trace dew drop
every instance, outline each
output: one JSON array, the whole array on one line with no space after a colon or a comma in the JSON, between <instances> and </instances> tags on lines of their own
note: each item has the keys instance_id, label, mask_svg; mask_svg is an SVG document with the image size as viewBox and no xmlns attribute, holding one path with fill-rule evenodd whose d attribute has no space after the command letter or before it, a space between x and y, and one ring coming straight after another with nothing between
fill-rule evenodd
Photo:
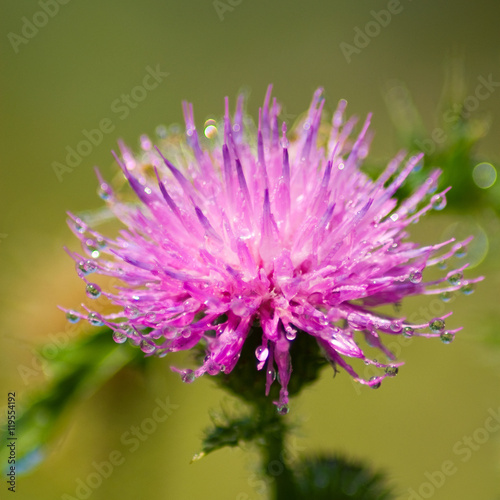
<instances>
[{"instance_id":1,"label":"dew drop","mask_svg":"<svg viewBox=\"0 0 500 500\"><path fill-rule=\"evenodd\" d=\"M388 376L393 377L397 375L399 371L399 368L396 366L388 366L387 368L386 366L385 372Z\"/></svg>"},{"instance_id":2,"label":"dew drop","mask_svg":"<svg viewBox=\"0 0 500 500\"><path fill-rule=\"evenodd\" d=\"M80 260L76 265L77 273L81 276L86 276L96 271L97 267L96 263L92 260Z\"/></svg>"},{"instance_id":3,"label":"dew drop","mask_svg":"<svg viewBox=\"0 0 500 500\"><path fill-rule=\"evenodd\" d=\"M391 321L390 328L391 330L396 333L401 331L402 329L402 327L401 322L397 321L393 321L392 323Z\"/></svg>"},{"instance_id":4,"label":"dew drop","mask_svg":"<svg viewBox=\"0 0 500 500\"><path fill-rule=\"evenodd\" d=\"M121 327L121 328L124 333L128 336L132 336L135 332L134 328L130 325L127 324Z\"/></svg>"},{"instance_id":5,"label":"dew drop","mask_svg":"<svg viewBox=\"0 0 500 500\"><path fill-rule=\"evenodd\" d=\"M463 244L459 244L454 247L455 252L455 256L458 258L464 258L467 254L467 250L466 246L462 245Z\"/></svg>"},{"instance_id":6,"label":"dew drop","mask_svg":"<svg viewBox=\"0 0 500 500\"><path fill-rule=\"evenodd\" d=\"M89 298L96 299L100 297L101 293L101 288L96 284L92 283L88 283L86 287L86 293Z\"/></svg>"},{"instance_id":7,"label":"dew drop","mask_svg":"<svg viewBox=\"0 0 500 500\"><path fill-rule=\"evenodd\" d=\"M283 148L288 148L289 144L289 142L287 138L286 137L281 139L280 139L279 143L282 149Z\"/></svg>"},{"instance_id":8,"label":"dew drop","mask_svg":"<svg viewBox=\"0 0 500 500\"><path fill-rule=\"evenodd\" d=\"M123 311L126 317L127 316L129 318L134 319L138 317L139 315L139 310L136 308L132 306L125 306Z\"/></svg>"},{"instance_id":9,"label":"dew drop","mask_svg":"<svg viewBox=\"0 0 500 500\"><path fill-rule=\"evenodd\" d=\"M128 337L126 334L121 331L117 330L118 331L114 331L113 335L113 339L116 343L121 344L127 341Z\"/></svg>"},{"instance_id":10,"label":"dew drop","mask_svg":"<svg viewBox=\"0 0 500 500\"><path fill-rule=\"evenodd\" d=\"M412 337L414 333L414 329L411 327L407 326L403 328L403 336L407 338L411 338Z\"/></svg>"},{"instance_id":11,"label":"dew drop","mask_svg":"<svg viewBox=\"0 0 500 500\"><path fill-rule=\"evenodd\" d=\"M290 341L294 341L297 335L297 334L296 330L291 327L287 327L286 330L286 338Z\"/></svg>"},{"instance_id":12,"label":"dew drop","mask_svg":"<svg viewBox=\"0 0 500 500\"><path fill-rule=\"evenodd\" d=\"M444 209L446 205L446 198L444 194L437 194L431 197L431 204L433 209L439 211Z\"/></svg>"},{"instance_id":13,"label":"dew drop","mask_svg":"<svg viewBox=\"0 0 500 500\"><path fill-rule=\"evenodd\" d=\"M447 344L451 343L454 339L454 334L449 332L443 331L440 335L440 337L441 341L445 344Z\"/></svg>"},{"instance_id":14,"label":"dew drop","mask_svg":"<svg viewBox=\"0 0 500 500\"><path fill-rule=\"evenodd\" d=\"M475 285L474 283L470 283L464 282L463 287L462 285L461 292L465 295L471 295L475 290Z\"/></svg>"},{"instance_id":15,"label":"dew drop","mask_svg":"<svg viewBox=\"0 0 500 500\"><path fill-rule=\"evenodd\" d=\"M463 278L463 274L460 272L456 272L448 277L448 282L453 285L460 285Z\"/></svg>"},{"instance_id":16,"label":"dew drop","mask_svg":"<svg viewBox=\"0 0 500 500\"><path fill-rule=\"evenodd\" d=\"M113 195L113 191L110 185L104 182L99 185L99 186L97 190L98 195L101 199L106 200L107 200Z\"/></svg>"},{"instance_id":17,"label":"dew drop","mask_svg":"<svg viewBox=\"0 0 500 500\"><path fill-rule=\"evenodd\" d=\"M88 321L91 325L96 326L103 326L104 323L103 322L101 317L98 313L94 312L90 312L88 315Z\"/></svg>"},{"instance_id":18,"label":"dew drop","mask_svg":"<svg viewBox=\"0 0 500 500\"><path fill-rule=\"evenodd\" d=\"M151 344L145 340L142 340L140 344L140 348L144 353L149 354L150 354L154 352L156 348L156 346Z\"/></svg>"},{"instance_id":19,"label":"dew drop","mask_svg":"<svg viewBox=\"0 0 500 500\"><path fill-rule=\"evenodd\" d=\"M429 322L429 327L432 333L442 333L445 327L445 322L443 319L439 318L435 318Z\"/></svg>"},{"instance_id":20,"label":"dew drop","mask_svg":"<svg viewBox=\"0 0 500 500\"><path fill-rule=\"evenodd\" d=\"M411 283L416 284L421 283L422 279L422 273L419 271L415 271L411 273L410 274L409 278Z\"/></svg>"},{"instance_id":21,"label":"dew drop","mask_svg":"<svg viewBox=\"0 0 500 500\"><path fill-rule=\"evenodd\" d=\"M80 219L76 219L74 223L74 229L80 234L84 234L87 228L86 224Z\"/></svg>"},{"instance_id":22,"label":"dew drop","mask_svg":"<svg viewBox=\"0 0 500 500\"><path fill-rule=\"evenodd\" d=\"M452 298L452 293L447 291L443 291L439 296L442 301L446 303L450 301Z\"/></svg>"},{"instance_id":23,"label":"dew drop","mask_svg":"<svg viewBox=\"0 0 500 500\"><path fill-rule=\"evenodd\" d=\"M280 404L277 408L277 413L280 415L285 415L289 413L289 408L288 404Z\"/></svg>"},{"instance_id":24,"label":"dew drop","mask_svg":"<svg viewBox=\"0 0 500 500\"><path fill-rule=\"evenodd\" d=\"M366 325L366 322L359 314L355 313L350 313L347 318L347 321L350 328L360 331L365 329Z\"/></svg>"},{"instance_id":25,"label":"dew drop","mask_svg":"<svg viewBox=\"0 0 500 500\"><path fill-rule=\"evenodd\" d=\"M195 379L196 378L194 372L191 370L185 370L182 374L182 381L185 383L192 383Z\"/></svg>"},{"instance_id":26,"label":"dew drop","mask_svg":"<svg viewBox=\"0 0 500 500\"><path fill-rule=\"evenodd\" d=\"M155 355L156 353L157 357L162 358L166 357L168 353L168 349L157 349Z\"/></svg>"},{"instance_id":27,"label":"dew drop","mask_svg":"<svg viewBox=\"0 0 500 500\"><path fill-rule=\"evenodd\" d=\"M71 310L68 310L66 314L66 318L68 321L69 322L73 324L77 323L80 319L80 318L75 311Z\"/></svg>"},{"instance_id":28,"label":"dew drop","mask_svg":"<svg viewBox=\"0 0 500 500\"><path fill-rule=\"evenodd\" d=\"M380 388L381 384L381 381L377 381L379 382L369 386L373 389L377 389ZM379 378L377 377L372 377L370 380L370 382Z\"/></svg>"},{"instance_id":29,"label":"dew drop","mask_svg":"<svg viewBox=\"0 0 500 500\"><path fill-rule=\"evenodd\" d=\"M100 251L95 240L91 239L87 239L85 242L85 248L92 258L98 258L100 255Z\"/></svg>"},{"instance_id":30,"label":"dew drop","mask_svg":"<svg viewBox=\"0 0 500 500\"><path fill-rule=\"evenodd\" d=\"M96 243L99 249L103 249L106 248L107 244L104 238L100 237L97 237L96 239Z\"/></svg>"},{"instance_id":31,"label":"dew drop","mask_svg":"<svg viewBox=\"0 0 500 500\"><path fill-rule=\"evenodd\" d=\"M447 269L447 262L445 260L441 260L443 261L440 261L437 265L440 270L444 270Z\"/></svg>"},{"instance_id":32,"label":"dew drop","mask_svg":"<svg viewBox=\"0 0 500 500\"><path fill-rule=\"evenodd\" d=\"M273 383L276 379L276 371L273 369L269 369L267 372L267 376Z\"/></svg>"},{"instance_id":33,"label":"dew drop","mask_svg":"<svg viewBox=\"0 0 500 500\"><path fill-rule=\"evenodd\" d=\"M260 346L255 350L255 354L258 361L262 361L261 362L266 360L269 354L269 350L265 347Z\"/></svg>"},{"instance_id":34,"label":"dew drop","mask_svg":"<svg viewBox=\"0 0 500 500\"><path fill-rule=\"evenodd\" d=\"M156 321L156 313L152 312L150 312L145 315L145 319L149 322L151 322L151 323Z\"/></svg>"}]
</instances>

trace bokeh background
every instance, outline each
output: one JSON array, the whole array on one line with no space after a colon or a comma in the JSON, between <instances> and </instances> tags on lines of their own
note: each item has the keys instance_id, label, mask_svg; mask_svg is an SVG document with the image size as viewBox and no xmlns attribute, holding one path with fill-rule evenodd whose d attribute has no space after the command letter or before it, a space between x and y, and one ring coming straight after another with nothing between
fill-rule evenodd
<instances>
[{"instance_id":1,"label":"bokeh background","mask_svg":"<svg viewBox=\"0 0 500 500\"><path fill-rule=\"evenodd\" d=\"M348 112L362 116L373 110L375 138L370 157L384 162L401 147L386 105L386 92L401 82L407 86L428 130L434 129L448 61L457 56L463 60L467 90L473 94L481 76L500 82L500 3L495 0L466 1L384 0L335 1L261 0L134 1L124 0L10 1L3 1L0 19L0 134L1 156L0 209L1 323L0 356L1 409L5 407L7 391L16 391L20 409L35 389L44 386L45 376L34 349L68 330L57 303L69 307L81 302L84 291L62 246L75 243L65 224L65 212L99 208L93 165L98 165L108 178L116 173L110 153L119 137L136 149L140 133L154 134L157 125L182 123L181 100L193 101L197 123L223 114L223 99L245 89L250 95L248 110L255 117L269 82L284 108L282 118L291 123L306 108L316 87L324 86L330 111L341 97L349 100ZM500 415L500 348L498 344L499 220L493 206L483 205L462 210L457 203L442 214L429 216L412 231L415 240L433 242L452 231L477 234L479 242L471 249L475 267L468 275L485 274L487 279L472 296L455 298L450 324L466 326L452 345L421 339L401 348L400 358L408 362L399 375L377 391L357 389L343 372L333 381L331 370L325 369L322 379L292 403L290 418L301 425L291 445L292 454L336 450L387 471L401 499L415 498L492 500L500 498L500 431L482 431L490 414ZM17 499L49 500L70 497L99 499L261 499L264 489L255 474L258 456L250 449L221 450L191 465L211 408L235 408L238 404L218 391L207 377L185 386L169 369L171 357L151 363L145 372L127 368L65 415L47 458L28 475L18 478ZM475 112L491 125L475 153L479 160L500 166L500 86L494 86ZM56 178L53 162L65 163L66 147L75 148L84 137L82 130L93 130L107 117L113 128L72 171ZM121 438L133 426L141 426L167 396L177 406L167 420L156 425L135 450ZM353 44L357 27L363 32L373 13L397 5L398 12L363 47L346 58L340 44ZM149 66L168 74L155 89L118 111L115 103L141 83ZM117 450L125 460L96 487L78 492L77 487ZM405 303L403 313L419 311L443 307L422 298ZM441 481L436 473L449 460L456 471ZM43 4L52 14L43 18ZM1 496L7 493L3 479Z\"/></svg>"}]
</instances>

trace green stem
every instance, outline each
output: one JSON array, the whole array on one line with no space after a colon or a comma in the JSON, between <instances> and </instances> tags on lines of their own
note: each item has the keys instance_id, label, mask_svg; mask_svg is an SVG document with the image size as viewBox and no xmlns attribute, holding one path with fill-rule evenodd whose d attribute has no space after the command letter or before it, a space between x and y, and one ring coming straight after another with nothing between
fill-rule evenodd
<instances>
[{"instance_id":1,"label":"green stem","mask_svg":"<svg viewBox=\"0 0 500 500\"><path fill-rule=\"evenodd\" d=\"M278 415L274 406L265 410L262 416L264 432L262 436L263 440L261 446L263 458L263 472L265 476L269 478L270 488L272 492L270 498L276 500L292 500L297 498L297 488L292 470L289 467L286 459L285 446L286 435L288 431L288 427L285 420L286 416Z\"/></svg>"}]
</instances>

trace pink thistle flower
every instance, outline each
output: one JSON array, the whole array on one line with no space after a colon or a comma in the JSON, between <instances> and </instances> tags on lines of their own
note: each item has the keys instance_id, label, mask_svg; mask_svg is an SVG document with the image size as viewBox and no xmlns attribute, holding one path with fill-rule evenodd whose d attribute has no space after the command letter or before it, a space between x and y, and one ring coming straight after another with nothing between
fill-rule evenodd
<instances>
[{"instance_id":1,"label":"pink thistle flower","mask_svg":"<svg viewBox=\"0 0 500 500\"><path fill-rule=\"evenodd\" d=\"M100 314L85 307L88 314L65 309L70 322L85 317L92 325L106 325L113 330L116 343L130 339L148 355L190 350L202 342L207 357L195 371L176 369L187 383L204 374L230 373L236 365L252 325L259 322L263 337L256 351L256 370L267 369L266 395L270 390L276 368L281 386L278 407L286 413L292 365L289 350L297 335L312 335L333 367L341 366L358 382L377 388L384 377L396 375L399 364L382 342L382 335L440 337L447 344L460 329L446 329L445 320L451 313L419 325L376 312L376 306L399 303L406 296L425 294L446 294L466 286L469 290L480 278L463 281L465 265L449 272L439 280L423 283L423 269L437 265L462 250L469 240L451 246L453 240L426 247L407 241L406 227L432 209L444 209L448 188L435 195L440 170L431 171L426 181L408 198L399 202L394 195L410 173L420 164L422 154L405 159L405 152L399 152L376 181L371 180L360 168L370 143L369 115L356 138L352 134L357 119L344 120L345 101L340 101L330 126L321 121L324 102L320 88L314 95L311 106L288 139L285 123L279 131L280 107L268 88L256 132L243 113L243 97L238 99L235 115L231 120L227 97L224 120L218 124L212 120L205 130L206 139L198 137L191 105L184 103L186 140L173 141L157 149L146 136L142 138L142 156L136 157L121 143L121 158L113 153L139 203L131 203L116 195L97 170L100 193L110 211L125 225L116 238L107 238L89 227L86 221L70 214L70 226L81 242L86 255L70 252L90 298L106 297L115 307L112 313ZM379 368L381 374L365 381L348 362L352 357ZM104 291L89 279L91 272L119 279L116 291ZM363 335L368 345L381 351L389 360L387 364L368 358L360 346Z\"/></svg>"}]
</instances>

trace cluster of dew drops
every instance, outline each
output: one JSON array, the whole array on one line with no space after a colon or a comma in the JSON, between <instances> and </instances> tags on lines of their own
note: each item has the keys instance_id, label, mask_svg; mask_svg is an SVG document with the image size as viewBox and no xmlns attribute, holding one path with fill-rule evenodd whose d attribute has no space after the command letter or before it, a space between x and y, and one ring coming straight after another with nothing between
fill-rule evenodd
<instances>
[{"instance_id":1,"label":"cluster of dew drops","mask_svg":"<svg viewBox=\"0 0 500 500\"><path fill-rule=\"evenodd\" d=\"M86 282L86 295L92 299L98 299L102 293L101 287L95 283L87 282L86 277L97 271L98 265L96 261L107 244L101 237L91 236L84 241L84 247L90 258L76 262L76 269L79 276L83 278ZM166 356L168 351L145 341L134 338L134 328L129 325L123 325L120 330L113 331L113 340L120 345L129 340L134 346L139 346L145 354L154 354L160 357ZM438 334L443 343L448 344L454 340L454 333L445 330L445 320L441 318L434 318L428 322L428 327L432 334ZM465 295L471 295L475 289L475 283L463 280L463 274L460 270L449 276L447 280L452 287L462 285L459 290ZM90 325L98 327L105 325L102 316L98 313L86 308L88 313L86 319ZM113 190L109 184L103 181L98 187L97 193L101 199L106 200L113 196ZM438 211L444 210L446 203L445 195L435 194L431 199L432 208ZM416 330L410 326L402 326L397 320L394 324L395 331L400 331L404 337L411 338ZM66 310L66 319L73 324L78 323L82 317L81 313L71 310ZM465 245L458 243L453 248L455 257L462 258L466 256L467 249ZM409 275L409 282L416 284L422 282L422 271L416 270ZM258 347L255 353L257 360L262 361L267 358L268 352L267 348ZM75 230L81 234L85 233L87 226L82 220L77 218L74 223ZM443 302L450 302L453 298L455 292L449 291L442 291L439 296ZM195 379L191 370L187 370L182 378L184 382L191 382ZM385 369L388 376L395 376L398 372L398 366L390 366ZM158 137L164 139L167 134L165 126L159 126L157 130ZM146 151L151 148L149 139L145 141L145 136L141 138L141 147ZM134 317L131 306L126 306L123 312L126 317ZM293 340L298 332L292 329L286 333L288 340ZM438 268L444 271L447 267L447 260L443 259L438 264ZM372 388L379 388L381 383L376 383ZM139 314L139 310L135 310L135 317ZM209 139L213 137L206 135Z\"/></svg>"}]
</instances>

